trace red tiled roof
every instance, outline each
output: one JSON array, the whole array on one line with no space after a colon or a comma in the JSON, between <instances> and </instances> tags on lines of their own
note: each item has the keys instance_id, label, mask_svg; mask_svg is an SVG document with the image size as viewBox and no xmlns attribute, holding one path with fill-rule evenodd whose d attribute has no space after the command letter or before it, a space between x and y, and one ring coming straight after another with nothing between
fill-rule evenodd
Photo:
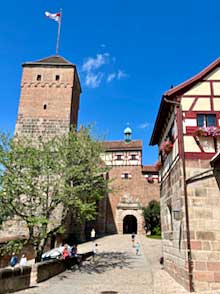
<instances>
[{"instance_id":1,"label":"red tiled roof","mask_svg":"<svg viewBox=\"0 0 220 294\"><path fill-rule=\"evenodd\" d=\"M158 175L158 170L154 167L156 166L149 165L144 166L142 168L142 172L145 173L145 172L148 173L157 173Z\"/></svg>"},{"instance_id":2,"label":"red tiled roof","mask_svg":"<svg viewBox=\"0 0 220 294\"><path fill-rule=\"evenodd\" d=\"M142 141L140 140L135 140L133 141L128 142L122 141L109 141L103 142L104 149L107 151L131 150L142 150Z\"/></svg>"},{"instance_id":3,"label":"red tiled roof","mask_svg":"<svg viewBox=\"0 0 220 294\"><path fill-rule=\"evenodd\" d=\"M218 58L212 63L200 72L191 78L175 87L165 92L162 97L159 109L154 127L151 138L150 143L150 145L156 145L158 142L160 134L160 132L171 106L171 105L164 101L164 97L174 101L176 97L183 94L183 93L187 91L209 74L216 68L220 65L220 59Z\"/></svg>"}]
</instances>

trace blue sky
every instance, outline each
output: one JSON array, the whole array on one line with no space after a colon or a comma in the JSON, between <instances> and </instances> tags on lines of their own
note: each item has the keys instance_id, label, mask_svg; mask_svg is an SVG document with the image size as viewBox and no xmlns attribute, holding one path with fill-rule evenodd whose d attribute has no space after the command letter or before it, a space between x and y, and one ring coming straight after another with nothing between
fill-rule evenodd
<instances>
[{"instance_id":1,"label":"blue sky","mask_svg":"<svg viewBox=\"0 0 220 294\"><path fill-rule=\"evenodd\" d=\"M80 76L83 92L81 98L79 117L79 124L96 123L96 131L99 136L104 137L108 140L118 140L123 139L123 131L128 121L133 130L133 139L142 139L144 144L143 164L153 164L157 157L157 148L148 146L162 93L174 85L174 86L195 74L214 60L220 55L220 5L219 1L188 0L180 1L113 0L109 1L93 0L77 1L63 0L9 0L1 2L0 34L1 38L0 45L1 66L0 77L0 128L8 131L13 132L16 119L20 92L21 64L26 61L32 61L55 54L57 23L43 16L45 11L56 12L61 8L63 9L60 54L77 65Z\"/></svg>"}]
</instances>

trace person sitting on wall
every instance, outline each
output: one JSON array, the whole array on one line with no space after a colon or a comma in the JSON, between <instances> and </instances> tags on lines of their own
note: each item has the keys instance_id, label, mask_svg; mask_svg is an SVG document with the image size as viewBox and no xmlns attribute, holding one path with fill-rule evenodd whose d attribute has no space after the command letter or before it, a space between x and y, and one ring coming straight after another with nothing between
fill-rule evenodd
<instances>
[{"instance_id":1,"label":"person sitting on wall","mask_svg":"<svg viewBox=\"0 0 220 294\"><path fill-rule=\"evenodd\" d=\"M69 248L68 250L68 245L66 244L65 243L64 248L62 252L62 259L66 260L67 259L70 257Z\"/></svg>"},{"instance_id":2,"label":"person sitting on wall","mask_svg":"<svg viewBox=\"0 0 220 294\"><path fill-rule=\"evenodd\" d=\"M27 264L27 259L25 255L26 254L23 254L20 260L20 263L19 263L21 267L28 265Z\"/></svg>"},{"instance_id":3,"label":"person sitting on wall","mask_svg":"<svg viewBox=\"0 0 220 294\"><path fill-rule=\"evenodd\" d=\"M77 256L77 246L78 245L74 244L71 249L71 257L73 257Z\"/></svg>"},{"instance_id":4,"label":"person sitting on wall","mask_svg":"<svg viewBox=\"0 0 220 294\"><path fill-rule=\"evenodd\" d=\"M15 251L14 253L13 251L12 256L10 260L10 264L12 268L14 268L18 262L18 259L16 255L15 256Z\"/></svg>"}]
</instances>

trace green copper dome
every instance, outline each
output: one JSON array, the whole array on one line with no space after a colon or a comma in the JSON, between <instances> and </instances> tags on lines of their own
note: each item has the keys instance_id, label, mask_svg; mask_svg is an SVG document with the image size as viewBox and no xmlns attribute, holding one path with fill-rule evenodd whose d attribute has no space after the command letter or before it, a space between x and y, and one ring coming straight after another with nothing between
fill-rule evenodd
<instances>
[{"instance_id":1,"label":"green copper dome","mask_svg":"<svg viewBox=\"0 0 220 294\"><path fill-rule=\"evenodd\" d=\"M131 141L131 139L132 131L130 127L126 127L124 130L124 139L126 143L132 142Z\"/></svg>"},{"instance_id":2,"label":"green copper dome","mask_svg":"<svg viewBox=\"0 0 220 294\"><path fill-rule=\"evenodd\" d=\"M124 134L132 134L132 131L130 127L126 127L124 130Z\"/></svg>"}]
</instances>

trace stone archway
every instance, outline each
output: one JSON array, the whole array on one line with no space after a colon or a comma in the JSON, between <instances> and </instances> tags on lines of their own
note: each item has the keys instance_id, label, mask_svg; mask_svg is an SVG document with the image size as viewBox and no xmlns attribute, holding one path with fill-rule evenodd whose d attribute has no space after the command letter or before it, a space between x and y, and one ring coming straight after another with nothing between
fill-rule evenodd
<instances>
[{"instance_id":1,"label":"stone archway","mask_svg":"<svg viewBox=\"0 0 220 294\"><path fill-rule=\"evenodd\" d=\"M132 235L133 231L134 230L137 234L143 234L145 233L144 226L144 221L142 209L141 204L138 199L134 200L131 196L125 195L125 196L121 198L119 203L118 203L116 211L115 220L117 231L120 234L122 234L129 231ZM124 228L127 224L128 228Z\"/></svg>"},{"instance_id":2,"label":"stone archway","mask_svg":"<svg viewBox=\"0 0 220 294\"><path fill-rule=\"evenodd\" d=\"M130 234L134 233L137 234L137 218L133 215L126 215L123 220L123 234Z\"/></svg>"}]
</instances>

